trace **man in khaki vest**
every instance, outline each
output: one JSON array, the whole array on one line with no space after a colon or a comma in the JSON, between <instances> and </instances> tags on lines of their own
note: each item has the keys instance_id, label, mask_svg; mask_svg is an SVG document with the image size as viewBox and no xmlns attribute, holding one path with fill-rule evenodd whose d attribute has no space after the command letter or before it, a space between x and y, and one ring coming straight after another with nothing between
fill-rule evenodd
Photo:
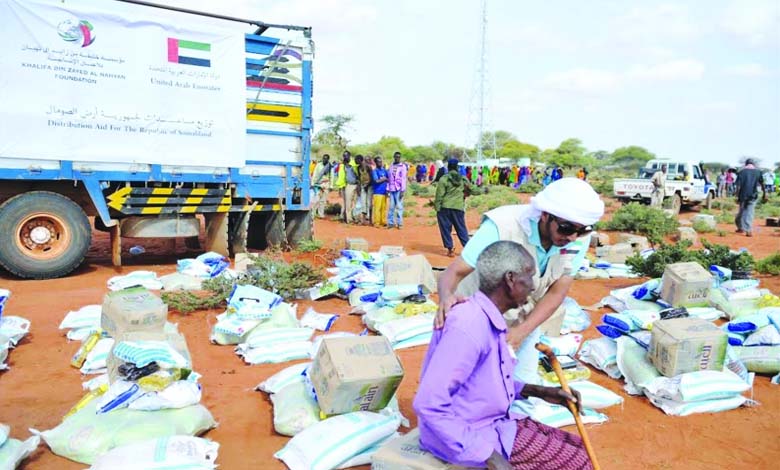
<instances>
[{"instance_id":1,"label":"man in khaki vest","mask_svg":"<svg viewBox=\"0 0 780 470\"><path fill-rule=\"evenodd\" d=\"M651 207L661 208L665 195L665 188L667 172L667 165L663 164L660 170L655 172L651 178L651 182L653 185L653 191L651 194Z\"/></svg>"},{"instance_id":2,"label":"man in khaki vest","mask_svg":"<svg viewBox=\"0 0 780 470\"><path fill-rule=\"evenodd\" d=\"M598 195L587 182L574 178L563 178L550 184L526 205L509 205L500 207L485 213L480 227L464 248L462 253L441 275L438 282L439 308L435 327L441 328L451 307L476 292L478 285L475 270L477 257L488 245L499 240L509 240L521 244L533 256L538 268L534 278L534 288L523 308L509 314L517 319L507 332L507 338L512 348L517 350L517 366L514 377L527 383L538 383L538 354L535 348L541 334L538 327L559 309L573 281L573 277L582 264L589 246L592 227L604 214L604 205Z\"/></svg>"}]
</instances>

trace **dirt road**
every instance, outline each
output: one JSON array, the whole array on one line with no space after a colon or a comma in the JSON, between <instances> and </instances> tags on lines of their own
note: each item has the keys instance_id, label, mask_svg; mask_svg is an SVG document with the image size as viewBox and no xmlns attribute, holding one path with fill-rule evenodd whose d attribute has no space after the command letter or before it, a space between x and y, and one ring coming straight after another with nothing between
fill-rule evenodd
<instances>
[{"instance_id":1,"label":"dirt road","mask_svg":"<svg viewBox=\"0 0 780 470\"><path fill-rule=\"evenodd\" d=\"M589 426L590 437L605 469L643 468L658 469L776 468L780 455L777 439L780 434L780 387L769 384L769 376L758 376L752 396L761 406L725 412L678 418L667 416L643 398L626 396L621 384L594 369L592 380L627 398L624 405L604 410L611 420L600 426ZM58 424L63 414L82 396L81 375L67 364L80 343L69 343L57 328L65 313L88 304L100 303L106 291L106 281L117 273L110 265L106 234L95 233L97 241L84 266L68 278L44 281L20 281L0 270L0 286L13 291L6 314L24 316L32 321L32 332L9 356L10 371L0 373L0 421L12 425L12 437L27 438L27 428L48 429ZM218 462L221 469L281 469L285 467L272 456L288 439L273 433L271 404L265 395L252 389L267 376L289 365L247 366L234 354L232 347L211 345L207 338L218 311L204 311L186 315L171 313L168 320L177 323L186 337L196 370L203 374L204 402L220 424L206 435L221 444ZM384 244L404 246L408 253L424 253L434 266L446 266L450 259L445 257L436 225L431 224L427 208L418 210L423 216L409 218L403 231L349 226L330 221L317 221L314 235L328 246L336 246L346 235L365 237L375 249ZM176 259L195 255L180 242L172 253L170 244L142 242L148 253L137 257L125 255L128 262L119 272L126 273L136 269L151 269L162 275L175 271ZM415 422L411 404L417 384L425 346L398 352L407 372L399 393L401 410ZM780 249L780 235L775 229L764 228L752 240L732 234L733 228L723 225L731 233L727 237L709 236L713 241L736 248L747 247L758 257ZM577 281L570 295L582 305L591 305L606 295L610 289L636 283L631 280ZM313 304L317 311L342 314L334 329L355 332L363 330L359 317L347 315L348 305L339 299L316 302L300 302L299 311ZM79 470L85 467L52 454L43 444L22 468L28 469ZM762 285L780 293L780 277L762 278ZM480 216L471 212L468 217L469 228L475 229ZM306 255L323 266L325 257ZM592 327L584 335L589 338L598 335ZM125 250L135 243L125 240ZM601 314L591 314L595 322Z\"/></svg>"}]
</instances>

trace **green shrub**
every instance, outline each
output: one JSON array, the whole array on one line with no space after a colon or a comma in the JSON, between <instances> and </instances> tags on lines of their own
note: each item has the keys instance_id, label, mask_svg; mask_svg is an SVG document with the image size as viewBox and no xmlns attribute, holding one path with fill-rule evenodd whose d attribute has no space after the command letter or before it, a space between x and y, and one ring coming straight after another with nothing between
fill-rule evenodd
<instances>
[{"instance_id":1,"label":"green shrub","mask_svg":"<svg viewBox=\"0 0 780 470\"><path fill-rule=\"evenodd\" d=\"M765 274L776 275L780 275L780 250L767 257L757 261L756 266L756 270L760 273Z\"/></svg>"},{"instance_id":2,"label":"green shrub","mask_svg":"<svg viewBox=\"0 0 780 470\"><path fill-rule=\"evenodd\" d=\"M299 242L296 247L296 250L303 253L314 252L318 251L323 245L323 241L315 239L309 240L303 240Z\"/></svg>"},{"instance_id":3,"label":"green shrub","mask_svg":"<svg viewBox=\"0 0 780 470\"><path fill-rule=\"evenodd\" d=\"M436 187L433 185L423 185L415 182L411 182L408 186L408 191L413 195L421 197L434 197L435 195Z\"/></svg>"},{"instance_id":4,"label":"green shrub","mask_svg":"<svg viewBox=\"0 0 780 470\"><path fill-rule=\"evenodd\" d=\"M755 264L754 258L747 252L733 253L728 246L711 244L705 240L701 240L705 248L698 250L691 250L692 242L685 240L672 245L663 245L645 259L638 254L629 257L626 262L637 274L654 278L661 277L667 265L682 262L697 262L707 269L712 265L717 265L735 270L751 271Z\"/></svg>"},{"instance_id":5,"label":"green shrub","mask_svg":"<svg viewBox=\"0 0 780 470\"><path fill-rule=\"evenodd\" d=\"M665 214L662 210L638 203L630 203L619 208L613 215L611 220L597 224L597 229L601 229L632 232L645 235L652 244L658 244L662 242L665 236L670 235L675 232L679 225L677 220Z\"/></svg>"},{"instance_id":6,"label":"green shrub","mask_svg":"<svg viewBox=\"0 0 780 470\"><path fill-rule=\"evenodd\" d=\"M404 200L404 206L405 208L410 207L408 208L415 207L418 205L418 204L416 200L410 198Z\"/></svg>"},{"instance_id":7,"label":"green shrub","mask_svg":"<svg viewBox=\"0 0 780 470\"><path fill-rule=\"evenodd\" d=\"M528 182L517 187L517 192L527 194L535 194L539 192L543 189L543 186L534 182Z\"/></svg>"},{"instance_id":8,"label":"green shrub","mask_svg":"<svg viewBox=\"0 0 780 470\"><path fill-rule=\"evenodd\" d=\"M720 237L725 237L727 236L727 232L725 230L721 230L719 229L717 230L716 231L716 235Z\"/></svg>"},{"instance_id":9,"label":"green shrub","mask_svg":"<svg viewBox=\"0 0 780 470\"><path fill-rule=\"evenodd\" d=\"M237 278L229 278L222 276L204 281L202 287L206 294L198 295L185 291L175 291L162 294L163 300L173 309L182 313L186 313L197 310L215 308L225 304L235 285L253 285L276 293L286 299L292 299L297 290L311 287L325 278L321 270L305 262L297 262L287 263L283 259L264 256L250 255L250 264L248 268L248 272L239 274Z\"/></svg>"},{"instance_id":10,"label":"green shrub","mask_svg":"<svg viewBox=\"0 0 780 470\"><path fill-rule=\"evenodd\" d=\"M593 179L589 180L590 184L596 192L602 195L613 195L614 188L613 187L614 178L610 177L603 177L605 178Z\"/></svg>"},{"instance_id":11,"label":"green shrub","mask_svg":"<svg viewBox=\"0 0 780 470\"><path fill-rule=\"evenodd\" d=\"M408 217L413 217L418 216L418 212L416 210L412 209L408 210L404 209L404 215Z\"/></svg>"},{"instance_id":12,"label":"green shrub","mask_svg":"<svg viewBox=\"0 0 780 470\"><path fill-rule=\"evenodd\" d=\"M715 231L716 229L712 227L708 224L705 222L701 220L695 220L697 221L693 222L692 227L697 233L710 233Z\"/></svg>"},{"instance_id":13,"label":"green shrub","mask_svg":"<svg viewBox=\"0 0 780 470\"><path fill-rule=\"evenodd\" d=\"M727 224L734 223L734 214L732 214L725 212L723 212L717 215L716 216L716 221L719 223Z\"/></svg>"},{"instance_id":14,"label":"green shrub","mask_svg":"<svg viewBox=\"0 0 780 470\"><path fill-rule=\"evenodd\" d=\"M732 200L726 199L717 199L712 202L712 209L718 209L726 211L734 211L737 207L736 203Z\"/></svg>"},{"instance_id":15,"label":"green shrub","mask_svg":"<svg viewBox=\"0 0 780 470\"><path fill-rule=\"evenodd\" d=\"M470 209L475 209L480 212L485 212L500 206L517 203L517 196L514 190L505 186L491 186L488 193L473 195L466 199L466 207Z\"/></svg>"},{"instance_id":16,"label":"green shrub","mask_svg":"<svg viewBox=\"0 0 780 470\"><path fill-rule=\"evenodd\" d=\"M757 205L755 214L756 218L780 217L780 200L776 199L771 199L765 203L761 202Z\"/></svg>"}]
</instances>

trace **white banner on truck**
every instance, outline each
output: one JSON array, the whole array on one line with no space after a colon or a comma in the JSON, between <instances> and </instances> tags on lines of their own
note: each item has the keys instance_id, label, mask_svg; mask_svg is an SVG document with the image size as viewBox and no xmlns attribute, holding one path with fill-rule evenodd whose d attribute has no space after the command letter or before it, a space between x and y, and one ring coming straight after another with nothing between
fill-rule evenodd
<instances>
[{"instance_id":1,"label":"white banner on truck","mask_svg":"<svg viewBox=\"0 0 780 470\"><path fill-rule=\"evenodd\" d=\"M246 153L245 40L240 25L226 21L112 1L82 0L0 0L0 102L0 157L101 162L163 163L169 165L243 167Z\"/></svg>"}]
</instances>

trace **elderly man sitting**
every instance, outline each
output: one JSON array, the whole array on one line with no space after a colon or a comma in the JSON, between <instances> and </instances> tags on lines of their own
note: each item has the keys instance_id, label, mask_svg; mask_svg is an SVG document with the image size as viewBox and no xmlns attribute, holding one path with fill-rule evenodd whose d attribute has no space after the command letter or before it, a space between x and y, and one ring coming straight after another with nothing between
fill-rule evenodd
<instances>
[{"instance_id":1,"label":"elderly man sitting","mask_svg":"<svg viewBox=\"0 0 780 470\"><path fill-rule=\"evenodd\" d=\"M516 399L538 397L555 404L565 404L568 399L580 404L578 399L558 388L526 384L513 379L514 357L507 343L507 324L502 313L524 304L533 286L533 278L536 268L533 258L521 245L511 241L499 241L491 244L478 257L476 269L479 277L479 291L451 310L443 329L435 331L423 364L421 381L414 403L419 422L421 447L447 462L464 466L506 470L511 469L588 469L592 467L579 437L510 412L510 405Z\"/></svg>"}]
</instances>

